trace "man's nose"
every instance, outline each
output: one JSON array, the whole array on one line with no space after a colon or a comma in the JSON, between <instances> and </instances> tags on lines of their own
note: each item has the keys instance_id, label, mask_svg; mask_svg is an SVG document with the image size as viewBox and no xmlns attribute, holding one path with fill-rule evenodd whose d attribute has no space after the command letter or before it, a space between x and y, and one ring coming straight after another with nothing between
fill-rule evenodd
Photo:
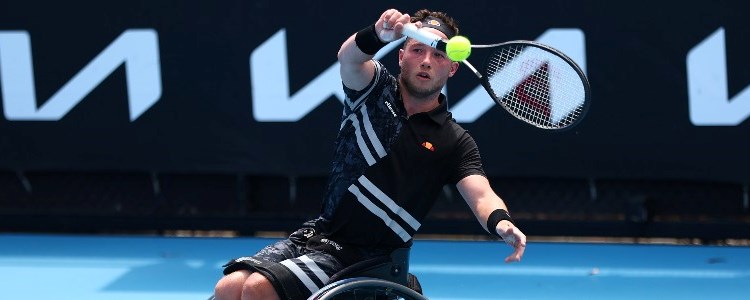
<instances>
[{"instance_id":1,"label":"man's nose","mask_svg":"<svg viewBox=\"0 0 750 300\"><path fill-rule=\"evenodd\" d=\"M421 64L421 67L427 68L431 68L431 53L429 53L423 57Z\"/></svg>"}]
</instances>

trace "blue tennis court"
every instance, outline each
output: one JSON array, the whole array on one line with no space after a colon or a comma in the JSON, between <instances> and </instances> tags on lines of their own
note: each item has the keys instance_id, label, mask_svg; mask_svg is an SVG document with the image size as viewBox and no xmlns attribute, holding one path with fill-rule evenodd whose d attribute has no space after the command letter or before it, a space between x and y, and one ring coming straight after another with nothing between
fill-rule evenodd
<instances>
[{"instance_id":1,"label":"blue tennis court","mask_svg":"<svg viewBox=\"0 0 750 300\"><path fill-rule=\"evenodd\" d=\"M413 247L411 271L419 277L429 299L719 299L746 299L750 278L750 248L743 247L557 243L530 242L523 263L506 265L501 261L510 251L504 245L492 242L463 242L418 240ZM205 299L211 294L214 284L221 275L221 265L230 258L253 253L273 240L264 238L198 238L114 236L34 235L0 234L0 282L3 292L2 299L93 299L104 300L127 299Z\"/></svg>"}]
</instances>

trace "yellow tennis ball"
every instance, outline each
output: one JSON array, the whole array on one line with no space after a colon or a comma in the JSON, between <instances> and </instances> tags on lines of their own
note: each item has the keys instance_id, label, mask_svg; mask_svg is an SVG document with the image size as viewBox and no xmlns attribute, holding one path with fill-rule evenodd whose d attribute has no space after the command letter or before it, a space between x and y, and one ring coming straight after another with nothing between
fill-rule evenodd
<instances>
[{"instance_id":1,"label":"yellow tennis ball","mask_svg":"<svg viewBox=\"0 0 750 300\"><path fill-rule=\"evenodd\" d=\"M449 59L456 62L465 60L470 56L471 52L471 44L469 40L465 37L461 36L453 36L447 43L446 48L446 52Z\"/></svg>"}]
</instances>

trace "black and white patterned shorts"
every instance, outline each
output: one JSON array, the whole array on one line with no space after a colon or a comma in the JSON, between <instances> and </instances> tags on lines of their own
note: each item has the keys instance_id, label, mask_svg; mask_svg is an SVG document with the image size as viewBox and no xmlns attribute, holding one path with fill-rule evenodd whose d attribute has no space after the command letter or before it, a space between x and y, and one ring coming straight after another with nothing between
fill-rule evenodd
<instances>
[{"instance_id":1,"label":"black and white patterned shorts","mask_svg":"<svg viewBox=\"0 0 750 300\"><path fill-rule=\"evenodd\" d=\"M261 273L272 283L280 298L293 300L306 299L315 292L330 282L330 277L354 262L363 258L358 252L317 234L316 230L311 227L303 227L295 232L288 238L267 246L251 257L241 257L233 260L225 265L224 274L226 275L239 270L248 270Z\"/></svg>"}]
</instances>

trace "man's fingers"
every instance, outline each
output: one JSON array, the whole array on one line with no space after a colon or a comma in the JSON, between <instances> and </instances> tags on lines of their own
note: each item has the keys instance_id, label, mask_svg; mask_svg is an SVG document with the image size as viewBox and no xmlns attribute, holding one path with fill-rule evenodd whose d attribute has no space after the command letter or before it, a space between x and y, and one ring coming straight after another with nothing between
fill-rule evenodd
<instances>
[{"instance_id":1,"label":"man's fingers","mask_svg":"<svg viewBox=\"0 0 750 300\"><path fill-rule=\"evenodd\" d=\"M514 252L510 256L506 257L505 262L507 263L520 261L525 251L526 244L526 240L525 235L515 228L511 227L502 235L504 241L508 244L514 248Z\"/></svg>"},{"instance_id":2,"label":"man's fingers","mask_svg":"<svg viewBox=\"0 0 750 300\"><path fill-rule=\"evenodd\" d=\"M520 261L520 257L514 254L515 255L511 255L505 258L505 263L521 262Z\"/></svg>"},{"instance_id":3,"label":"man's fingers","mask_svg":"<svg viewBox=\"0 0 750 300\"><path fill-rule=\"evenodd\" d=\"M394 28L394 26L399 19L403 16L398 10L394 9L389 9L384 12L381 16L382 24L383 29L389 30Z\"/></svg>"},{"instance_id":4,"label":"man's fingers","mask_svg":"<svg viewBox=\"0 0 750 300\"><path fill-rule=\"evenodd\" d=\"M403 14L395 21L402 24L410 23L411 19L411 17L407 14Z\"/></svg>"},{"instance_id":5,"label":"man's fingers","mask_svg":"<svg viewBox=\"0 0 750 300\"><path fill-rule=\"evenodd\" d=\"M505 262L507 263L514 262L519 262L521 259L525 250L525 245L521 246L519 246L515 248L515 250L512 254L505 258Z\"/></svg>"}]
</instances>

